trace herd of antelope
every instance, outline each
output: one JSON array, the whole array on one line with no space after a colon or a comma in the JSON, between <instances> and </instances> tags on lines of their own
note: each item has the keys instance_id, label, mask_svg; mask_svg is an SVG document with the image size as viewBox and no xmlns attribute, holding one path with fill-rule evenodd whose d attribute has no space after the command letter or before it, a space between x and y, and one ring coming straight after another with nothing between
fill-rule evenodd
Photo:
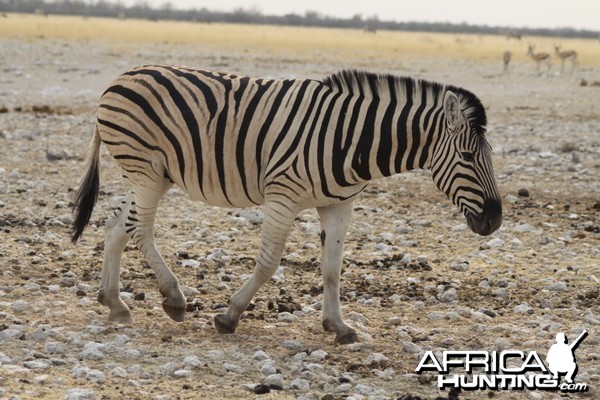
<instances>
[{"instance_id":1,"label":"herd of antelope","mask_svg":"<svg viewBox=\"0 0 600 400\"><path fill-rule=\"evenodd\" d=\"M529 42L527 54L536 64L536 71L539 72L541 63L545 65L549 74L551 64L551 54L546 52L535 52L535 46ZM561 60L561 67L560 74L564 72L565 61L571 61L571 74L578 64L577 59L578 53L574 50L561 50L559 45L554 45L555 55ZM509 66L513 53L508 50L503 53L503 60L504 68L503 73L506 74L509 72Z\"/></svg>"}]
</instances>

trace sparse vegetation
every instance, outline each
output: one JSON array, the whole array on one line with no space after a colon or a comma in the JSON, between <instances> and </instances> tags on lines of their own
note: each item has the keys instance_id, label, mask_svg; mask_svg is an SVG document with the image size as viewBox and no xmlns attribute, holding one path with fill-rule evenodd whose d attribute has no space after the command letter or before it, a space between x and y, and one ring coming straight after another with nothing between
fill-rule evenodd
<instances>
[{"instance_id":1,"label":"sparse vegetation","mask_svg":"<svg viewBox=\"0 0 600 400\"><path fill-rule=\"evenodd\" d=\"M135 6L127 7L121 2L73 0L3 0L0 4L0 11L7 12L64 15L129 18L137 19L190 21L208 23L240 23L343 28L358 29L370 33L374 33L379 30L394 30L424 32L464 33L481 34L496 34L519 40L524 36L551 36L567 38L584 38L597 39L600 32L588 30L578 30L570 28L551 29L541 28L524 28L518 29L505 27L444 23L430 23L415 21L381 21L377 16L365 17L359 14L348 19L332 17L308 10L303 15L289 14L281 16L265 15L255 6L234 9L230 12L213 11L206 8L187 10L176 10L170 2L166 1L158 8L153 8L146 2L136 2Z\"/></svg>"},{"instance_id":2,"label":"sparse vegetation","mask_svg":"<svg viewBox=\"0 0 600 400\"><path fill-rule=\"evenodd\" d=\"M244 52L284 55L309 62L315 58L337 60L341 56L358 64L371 63L369 59L392 60L396 63L413 58L433 58L485 60L496 63L506 49L513 53L512 62L528 62L526 54L526 43L508 39L503 35L480 35L393 31L378 31L375 35L366 33L362 30L354 30L308 27L214 23L206 24L178 21L123 20L116 18L107 18L64 16L51 15L47 17L23 14L11 14L0 25L0 38L49 39L89 40L96 39L108 41L119 47L138 42L200 45L206 48ZM581 66L600 65L600 56L596 41L585 39L562 39L564 46L578 49ZM552 49L557 38L527 38L537 44L536 49Z\"/></svg>"}]
</instances>

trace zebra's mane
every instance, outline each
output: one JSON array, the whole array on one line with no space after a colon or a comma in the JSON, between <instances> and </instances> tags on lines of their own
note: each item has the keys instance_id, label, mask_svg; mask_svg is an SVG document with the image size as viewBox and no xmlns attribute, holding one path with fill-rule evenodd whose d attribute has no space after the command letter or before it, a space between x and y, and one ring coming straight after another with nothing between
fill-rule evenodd
<instances>
[{"instance_id":1,"label":"zebra's mane","mask_svg":"<svg viewBox=\"0 0 600 400\"><path fill-rule=\"evenodd\" d=\"M370 93L374 97L385 98L389 96L389 89L386 87L394 87L399 91L406 91L408 87L429 89L434 93L439 93L442 99L445 92L449 90L455 93L459 99L461 104L461 108L466 118L470 120L471 125L477 133L484 134L486 131L487 119L484 107L479 99L474 94L467 90L459 87L424 80L398 76L387 74L378 74L364 71L354 70L344 70L326 77L322 82L326 85L352 94L362 92Z\"/></svg>"}]
</instances>

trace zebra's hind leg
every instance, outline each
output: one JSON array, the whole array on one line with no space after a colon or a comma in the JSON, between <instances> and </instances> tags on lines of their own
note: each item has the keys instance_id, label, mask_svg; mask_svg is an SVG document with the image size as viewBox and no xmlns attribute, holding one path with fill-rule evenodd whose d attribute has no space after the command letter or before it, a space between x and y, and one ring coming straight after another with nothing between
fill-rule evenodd
<instances>
[{"instance_id":1,"label":"zebra's hind leg","mask_svg":"<svg viewBox=\"0 0 600 400\"><path fill-rule=\"evenodd\" d=\"M128 194L114 213L108 220L105 227L104 256L101 285L98 295L98 302L110 308L108 320L112 322L124 324L132 324L132 320L130 310L120 297L119 293L121 260L124 249L131 236L127 231L127 220L132 210L132 195Z\"/></svg>"},{"instance_id":2,"label":"zebra's hind leg","mask_svg":"<svg viewBox=\"0 0 600 400\"><path fill-rule=\"evenodd\" d=\"M230 299L228 311L224 314L217 314L214 319L215 327L219 333L233 333L237 328L241 315L246 309L251 300L260 287L271 278L279 265L289 232L297 212L279 202L271 201L266 203L262 228L262 241L261 248L256 260L256 266L252 276Z\"/></svg>"},{"instance_id":3,"label":"zebra's hind leg","mask_svg":"<svg viewBox=\"0 0 600 400\"><path fill-rule=\"evenodd\" d=\"M164 298L162 305L165 312L174 320L180 322L184 320L186 301L179 285L179 281L166 264L156 247L153 228L157 207L160 199L172 184L165 181L160 190L152 189L148 187L140 186L134 188L133 193L135 204L136 215L128 220L135 226L132 232L134 242L143 255L145 259L155 272L158 282L159 290Z\"/></svg>"},{"instance_id":4,"label":"zebra's hind leg","mask_svg":"<svg viewBox=\"0 0 600 400\"><path fill-rule=\"evenodd\" d=\"M335 332L336 336L335 341L341 344L349 344L359 341L356 331L344 322L342 315L340 301L340 277L344 239L351 217L353 202L349 202L317 209L321 222L322 261L321 266L323 278L324 297L323 306L323 328L329 332Z\"/></svg>"}]
</instances>

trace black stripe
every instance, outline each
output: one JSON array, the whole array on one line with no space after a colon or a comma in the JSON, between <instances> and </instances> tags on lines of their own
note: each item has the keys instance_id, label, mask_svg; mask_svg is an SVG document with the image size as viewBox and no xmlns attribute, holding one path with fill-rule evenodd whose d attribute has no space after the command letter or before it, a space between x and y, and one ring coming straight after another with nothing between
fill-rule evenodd
<instances>
[{"instance_id":1,"label":"black stripe","mask_svg":"<svg viewBox=\"0 0 600 400\"><path fill-rule=\"evenodd\" d=\"M436 133L441 134L442 124L438 124L439 118L443 112L443 108L439 108L434 114L433 111L437 106L437 99L434 106L428 113L427 113L423 127L427 132L427 136L425 144L423 146L419 162L419 167L423 168L427 162L429 157L429 150L433 142L433 138ZM433 120L430 125L429 121L432 114L434 115Z\"/></svg>"},{"instance_id":2,"label":"black stripe","mask_svg":"<svg viewBox=\"0 0 600 400\"><path fill-rule=\"evenodd\" d=\"M416 153L419 149L421 144L420 142L422 129L420 120L422 114L426 107L427 103L427 94L426 90L425 85L420 85L421 97L420 104L415 113L412 120L412 125L411 129L412 137L412 143L409 152L407 160L407 168L412 169L416 167L415 162Z\"/></svg>"},{"instance_id":3,"label":"black stripe","mask_svg":"<svg viewBox=\"0 0 600 400\"><path fill-rule=\"evenodd\" d=\"M359 177L365 180L370 180L372 175L370 169L370 153L372 148L374 137L375 124L377 112L380 100L376 94L377 92L375 81L369 80L368 82L372 93L365 117L363 122L362 131L354 152L352 160L352 167ZM364 96L361 86L361 96Z\"/></svg>"},{"instance_id":4,"label":"black stripe","mask_svg":"<svg viewBox=\"0 0 600 400\"><path fill-rule=\"evenodd\" d=\"M181 145L174 134L166 127L151 105L148 102L145 98L135 91L120 85L114 85L107 89L105 93L110 92L118 94L139 106L142 110L162 132L172 145L177 157L180 175L182 179L185 188L185 164Z\"/></svg>"},{"instance_id":5,"label":"black stripe","mask_svg":"<svg viewBox=\"0 0 600 400\"><path fill-rule=\"evenodd\" d=\"M331 89L328 89L324 94L317 108L310 127L308 131L304 146L303 154L305 171L310 183L310 188L312 188L313 193L313 197L317 197L315 190L314 182L312 178L311 173L310 163L311 159L310 155L311 155L310 149L313 135L317 129L317 125L319 117L322 113L323 108L326 101L331 93ZM317 157L317 161L323 155L318 153ZM333 96L339 96L339 92ZM319 151L319 146L317 150Z\"/></svg>"},{"instance_id":6,"label":"black stripe","mask_svg":"<svg viewBox=\"0 0 600 400\"><path fill-rule=\"evenodd\" d=\"M131 131L125 128L106 120L99 119L96 121L100 124L115 130L124 135L131 138L144 147L150 150L159 151L167 162L167 156L163 149L157 146L152 145L147 142L137 135ZM103 140L104 143L108 145L126 145L129 147L133 148L130 143L124 142L115 142Z\"/></svg>"},{"instance_id":7,"label":"black stripe","mask_svg":"<svg viewBox=\"0 0 600 400\"><path fill-rule=\"evenodd\" d=\"M287 118L282 128L274 142L269 155L268 161L273 160L276 151L284 140L289 137L291 127L299 111L302 104L305 100L304 98L307 88L310 83L308 80L301 83L301 84L299 89L289 98L285 108L287 112L286 113ZM294 102L291 108L288 112L289 100L295 96ZM296 135L294 140L296 143L300 135L295 131Z\"/></svg>"},{"instance_id":8,"label":"black stripe","mask_svg":"<svg viewBox=\"0 0 600 400\"><path fill-rule=\"evenodd\" d=\"M215 150L216 156L215 158L216 166L222 193L229 204L233 205L227 194L227 186L225 180L225 153L224 153L227 128L227 118L230 107L229 106L229 92L231 91L232 85L230 80L220 80L219 82L222 84L225 90L223 96L224 103L221 111L217 119L215 134Z\"/></svg>"},{"instance_id":9,"label":"black stripe","mask_svg":"<svg viewBox=\"0 0 600 400\"><path fill-rule=\"evenodd\" d=\"M353 136L353 132L345 131L344 125L348 115L348 108L353 97L349 95L345 96L341 105L339 113L336 115L337 119L335 123L335 127L332 148L332 174L337 185L344 187L352 185L346 179L344 168L344 163L351 145L352 141L347 139L345 143L341 143L346 132L347 138L351 139ZM350 116L351 120L356 119L355 113ZM348 131L353 126L351 121L348 127Z\"/></svg>"},{"instance_id":10,"label":"black stripe","mask_svg":"<svg viewBox=\"0 0 600 400\"><path fill-rule=\"evenodd\" d=\"M246 176L245 155L247 150L245 144L251 122L255 116L258 106L262 104L261 101L263 96L270 88L274 81L268 81L256 80L253 85L257 87L257 91L248 104L244 113L237 138L236 145L236 160L237 170L239 170L242 187L247 198L255 204L261 204L251 198L248 191L248 184Z\"/></svg>"},{"instance_id":11,"label":"black stripe","mask_svg":"<svg viewBox=\"0 0 600 400\"><path fill-rule=\"evenodd\" d=\"M344 94L341 92L337 92L331 99L327 109L324 114L317 140L318 140L317 147L317 172L319 173L322 193L327 197L341 199L340 197L332 194L329 189L327 183L327 179L329 175L324 166L325 154L325 139L328 133L330 120L337 101ZM311 157L309 152L307 152L305 146L305 156L308 168L308 161ZM333 153L335 156L336 152L334 149Z\"/></svg>"},{"instance_id":12,"label":"black stripe","mask_svg":"<svg viewBox=\"0 0 600 400\"><path fill-rule=\"evenodd\" d=\"M295 81L291 80L282 80L277 89L277 94L272 104L271 104L269 113L267 117L264 121L258 134L255 153L256 164L257 178L256 186L260 188L262 153L265 139L278 112L285 96L293 85Z\"/></svg>"},{"instance_id":13,"label":"black stripe","mask_svg":"<svg viewBox=\"0 0 600 400\"><path fill-rule=\"evenodd\" d=\"M382 120L380 134L380 140L377 155L377 165L383 176L387 176L391 175L390 166L390 162L392 147L393 117L397 105L396 90L396 79L392 76L388 76L387 81L390 94L390 99Z\"/></svg>"},{"instance_id":14,"label":"black stripe","mask_svg":"<svg viewBox=\"0 0 600 400\"><path fill-rule=\"evenodd\" d=\"M292 143L287 146L287 150L268 171L265 175L267 177L289 159L294 152L296 152L300 141L304 135L304 132L310 119L318 97L323 87L319 85L311 95L310 103L300 124ZM302 95L298 95L297 101L305 101L303 92ZM275 151L272 151L270 157L272 159ZM281 139L283 139L282 135L280 134ZM291 123L290 119L287 120ZM307 81L308 84L311 81ZM279 145L277 143L275 147ZM286 130L284 129L282 133Z\"/></svg>"},{"instance_id":15,"label":"black stripe","mask_svg":"<svg viewBox=\"0 0 600 400\"><path fill-rule=\"evenodd\" d=\"M406 99L397 123L397 130L398 140L397 151L395 157L395 172L397 173L401 172L402 158L407 148L407 124L408 116L412 107L413 99L413 82L410 78L405 81L405 87Z\"/></svg>"},{"instance_id":16,"label":"black stripe","mask_svg":"<svg viewBox=\"0 0 600 400\"><path fill-rule=\"evenodd\" d=\"M180 77L185 79L201 91L205 101L207 109L210 115L209 124L215 116L217 112L218 108L218 104L213 92L211 88L202 80L195 74L200 71L190 70L186 70L193 73L186 73L181 69L176 68L168 66L162 68L164 68L168 70L174 74ZM213 79L216 77L210 77Z\"/></svg>"},{"instance_id":17,"label":"black stripe","mask_svg":"<svg viewBox=\"0 0 600 400\"><path fill-rule=\"evenodd\" d=\"M150 76L159 84L167 89L173 103L179 111L186 125L188 131L188 135L191 137L194 150L196 171L201 193L204 195L201 184L203 177L202 146L200 135L200 129L196 117L183 96L176 88L172 81L160 73L160 71L148 69L149 70L139 70L139 74L146 74ZM157 100L163 100L161 97Z\"/></svg>"}]
</instances>

